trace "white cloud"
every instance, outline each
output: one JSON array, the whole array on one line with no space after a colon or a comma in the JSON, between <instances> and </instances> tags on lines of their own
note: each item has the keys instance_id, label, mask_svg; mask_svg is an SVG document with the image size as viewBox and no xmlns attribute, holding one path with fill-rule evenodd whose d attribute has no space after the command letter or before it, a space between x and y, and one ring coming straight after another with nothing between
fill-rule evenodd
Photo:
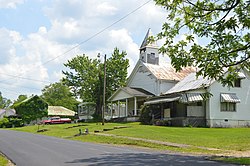
<instances>
[{"instance_id":1,"label":"white cloud","mask_svg":"<svg viewBox=\"0 0 250 166\"><path fill-rule=\"evenodd\" d=\"M96 12L100 15L114 15L117 10L117 8L112 5L111 4L107 2L104 2L100 4L95 8L97 9Z\"/></svg>"},{"instance_id":2,"label":"white cloud","mask_svg":"<svg viewBox=\"0 0 250 166\"><path fill-rule=\"evenodd\" d=\"M124 29L115 30L111 30L109 34L110 38L110 44L109 42L110 47L118 47L118 48L123 50L126 51L127 55L128 60L129 58L130 66L128 70L129 75L130 74L133 68L136 61L138 60L139 56L139 48L137 44L135 43L134 42L129 33L128 30Z\"/></svg>"},{"instance_id":3,"label":"white cloud","mask_svg":"<svg viewBox=\"0 0 250 166\"><path fill-rule=\"evenodd\" d=\"M18 4L20 4L24 3L24 0L0 0L0 8L16 8Z\"/></svg>"},{"instance_id":4,"label":"white cloud","mask_svg":"<svg viewBox=\"0 0 250 166\"><path fill-rule=\"evenodd\" d=\"M129 74L131 72L139 57L139 47L149 27L155 33L159 32L166 16L164 11L158 7L155 7L154 2L151 2L146 5L104 31L102 30L114 23L147 1L138 1L130 0L124 1L102 0L63 0L54 0L44 6L42 10L47 17L51 26L39 25L37 31L24 35L20 32L12 31L6 28L0 28L0 71L10 75L17 75L43 81L39 82L10 77L6 75L0 75L0 80L8 80L11 86L6 86L6 89L10 88L15 91L21 94L25 94L38 93L38 91L33 92L31 88L42 89L45 85L44 81L48 80L52 82L58 81L62 75L61 70L65 69L63 65L67 60L77 55L85 54L95 59L98 53L106 54L110 56L114 48L116 47L127 52L127 57L130 62ZM12 2L12 8L19 7L16 5L25 2L23 1L0 1L0 8L4 6L7 7L7 2ZM22 89L21 86L31 87L29 89ZM73 48L79 44L79 47Z\"/></svg>"}]
</instances>

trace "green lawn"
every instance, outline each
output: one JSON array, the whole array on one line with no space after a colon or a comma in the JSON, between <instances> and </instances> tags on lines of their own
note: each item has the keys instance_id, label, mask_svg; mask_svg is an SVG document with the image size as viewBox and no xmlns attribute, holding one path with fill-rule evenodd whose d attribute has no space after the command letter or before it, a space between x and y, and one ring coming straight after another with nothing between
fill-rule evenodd
<instances>
[{"instance_id":1,"label":"green lawn","mask_svg":"<svg viewBox=\"0 0 250 166\"><path fill-rule=\"evenodd\" d=\"M8 160L0 154L0 165L3 166L7 166L8 162Z\"/></svg>"},{"instance_id":2,"label":"green lawn","mask_svg":"<svg viewBox=\"0 0 250 166\"><path fill-rule=\"evenodd\" d=\"M103 127L101 124L91 123L82 123L78 124L50 125L40 126L40 129L48 129L48 131L39 133L42 134L81 141L102 143L119 144L133 145L140 146L144 146L152 148L172 150L177 151L184 152L201 153L212 154L225 153L229 150L230 151L238 151L242 152L246 151L250 151L250 128L192 128L170 127L151 126L145 125L139 125L139 123L106 123ZM125 136L155 140L175 143L191 145L191 147L185 148L174 147L168 146L164 146L157 144L147 142L143 141L136 141L131 139L102 136L92 134L96 130L101 131L104 129L112 129L116 126L126 126L129 128L124 128L107 131L102 133L112 134L120 136ZM28 127L16 128L15 130L37 133L38 126L26 126ZM91 134L87 135L83 136L73 137L75 134L79 133L79 129L85 130L85 128L88 128ZM203 149L200 147L215 148L220 150L215 150ZM81 125L83 126L76 126Z\"/></svg>"}]
</instances>

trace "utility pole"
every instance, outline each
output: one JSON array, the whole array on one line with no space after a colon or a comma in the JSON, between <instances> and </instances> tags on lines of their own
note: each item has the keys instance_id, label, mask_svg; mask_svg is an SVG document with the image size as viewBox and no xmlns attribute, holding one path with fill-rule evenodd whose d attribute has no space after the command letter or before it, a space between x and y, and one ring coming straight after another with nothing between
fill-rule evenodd
<instances>
[{"instance_id":1,"label":"utility pole","mask_svg":"<svg viewBox=\"0 0 250 166\"><path fill-rule=\"evenodd\" d=\"M106 100L105 98L106 92L106 53L104 56L104 73L103 88L103 100L102 115L102 124L103 126L105 121L104 116L106 104ZM97 56L99 59L101 56L101 55L99 52Z\"/></svg>"},{"instance_id":2,"label":"utility pole","mask_svg":"<svg viewBox=\"0 0 250 166\"><path fill-rule=\"evenodd\" d=\"M102 117L102 125L104 125L104 120L105 122L104 116L106 104L106 98L105 100L106 90L106 53L104 56L104 81L103 96L103 102Z\"/></svg>"}]
</instances>

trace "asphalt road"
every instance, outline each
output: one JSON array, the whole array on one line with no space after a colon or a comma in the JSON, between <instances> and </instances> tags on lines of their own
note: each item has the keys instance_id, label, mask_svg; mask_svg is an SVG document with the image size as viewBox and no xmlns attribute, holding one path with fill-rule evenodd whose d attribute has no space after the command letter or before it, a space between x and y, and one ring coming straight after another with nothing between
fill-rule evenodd
<instances>
[{"instance_id":1,"label":"asphalt road","mask_svg":"<svg viewBox=\"0 0 250 166\"><path fill-rule=\"evenodd\" d=\"M140 165L144 166L148 165L153 166L171 165L180 166L184 165L189 166L199 165L203 166L218 165L228 165L206 160L202 157L180 155L174 154L170 154L162 152L138 148L120 147L108 145L97 144L68 140L52 137L21 132L5 130L0 130L0 151L10 158L17 166L81 166L85 165L100 166L98 165L107 166L138 166Z\"/></svg>"}]
</instances>

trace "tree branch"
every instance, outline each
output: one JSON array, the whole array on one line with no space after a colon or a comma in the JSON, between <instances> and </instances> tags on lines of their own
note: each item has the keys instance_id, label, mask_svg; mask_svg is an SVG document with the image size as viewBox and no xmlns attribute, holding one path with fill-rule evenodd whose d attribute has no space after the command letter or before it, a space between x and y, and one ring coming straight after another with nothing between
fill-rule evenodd
<instances>
[{"instance_id":1,"label":"tree branch","mask_svg":"<svg viewBox=\"0 0 250 166\"><path fill-rule=\"evenodd\" d=\"M193 6L200 9L200 10L209 11L225 11L223 12L230 10L231 10L237 6L240 2L240 0L233 1L232 5L230 7L224 8L216 8L212 9L202 8L197 5L193 3L189 0L185 0L188 1L186 2Z\"/></svg>"}]
</instances>

